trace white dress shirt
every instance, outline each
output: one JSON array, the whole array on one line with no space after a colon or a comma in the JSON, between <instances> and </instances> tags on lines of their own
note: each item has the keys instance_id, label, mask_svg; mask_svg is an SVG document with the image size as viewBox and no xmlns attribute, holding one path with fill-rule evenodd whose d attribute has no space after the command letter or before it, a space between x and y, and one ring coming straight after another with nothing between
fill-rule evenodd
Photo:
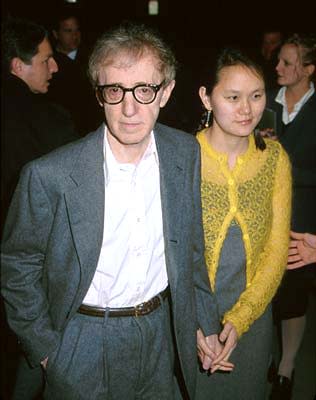
<instances>
[{"instance_id":1,"label":"white dress shirt","mask_svg":"<svg viewBox=\"0 0 316 400\"><path fill-rule=\"evenodd\" d=\"M118 163L111 150L107 137L107 127L104 136L104 165L105 187L104 229L102 246L95 274L91 285L82 303L89 305L114 308L134 306L150 299L166 288L168 284L168 280L165 259L159 175L159 161L154 136L152 131L149 145L138 165Z\"/></svg>"},{"instance_id":2,"label":"white dress shirt","mask_svg":"<svg viewBox=\"0 0 316 400\"><path fill-rule=\"evenodd\" d=\"M313 82L310 82L310 88L294 106L293 111L290 113L288 112L287 105L285 97L286 87L281 87L275 99L275 101L283 106L282 119L283 123L286 125L292 122L303 106L315 92L315 90Z\"/></svg>"},{"instance_id":3,"label":"white dress shirt","mask_svg":"<svg viewBox=\"0 0 316 400\"><path fill-rule=\"evenodd\" d=\"M73 60L75 60L77 55L78 49L74 49L76 50L73 50L66 55Z\"/></svg>"}]
</instances>

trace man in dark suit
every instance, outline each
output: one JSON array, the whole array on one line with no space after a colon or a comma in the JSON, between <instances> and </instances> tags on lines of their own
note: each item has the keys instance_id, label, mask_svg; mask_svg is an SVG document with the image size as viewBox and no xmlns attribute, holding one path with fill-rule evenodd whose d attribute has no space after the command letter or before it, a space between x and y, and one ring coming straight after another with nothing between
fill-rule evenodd
<instances>
[{"instance_id":1,"label":"man in dark suit","mask_svg":"<svg viewBox=\"0 0 316 400\"><path fill-rule=\"evenodd\" d=\"M94 94L87 76L88 55L89 51L82 41L80 24L77 16L72 9L64 7L57 16L52 32L55 44L54 49L54 57L58 65L58 71L53 77L48 95L51 100L67 109L71 115L75 123L77 130L82 136L98 127L102 121L102 114L95 104Z\"/></svg>"},{"instance_id":2,"label":"man in dark suit","mask_svg":"<svg viewBox=\"0 0 316 400\"><path fill-rule=\"evenodd\" d=\"M225 348L220 345L217 335L221 329L214 299L211 293L205 265L200 197L200 156L198 144L192 136L156 123L160 108L166 105L175 84L175 60L171 51L155 33L142 26L127 24L107 32L98 40L89 62L89 72L95 85L98 102L104 111L106 123L86 137L29 164L24 170L11 206L4 233L2 266L2 290L10 326L17 333L30 364L35 367L41 364L46 373L45 399L175 399L177 390L174 378L175 357L177 353L185 386L181 388L193 399L195 390L197 353L196 348L197 336L200 355L205 368L229 370L233 367L226 359L235 344L228 332L224 334Z\"/></svg>"},{"instance_id":3,"label":"man in dark suit","mask_svg":"<svg viewBox=\"0 0 316 400\"><path fill-rule=\"evenodd\" d=\"M2 80L1 89L2 93L1 122L1 166L2 170L1 185L1 221L3 221L19 176L20 170L27 162L51 151L55 148L78 138L70 115L59 106L48 101L47 94L51 78L58 70L48 38L48 33L42 26L26 20L11 18L4 24L2 32L3 55L2 60Z\"/></svg>"},{"instance_id":4,"label":"man in dark suit","mask_svg":"<svg viewBox=\"0 0 316 400\"><path fill-rule=\"evenodd\" d=\"M19 178L20 170L26 163L47 153L58 147L79 137L75 132L73 123L68 113L59 106L51 103L46 99L50 80L58 68L52 54L52 50L46 30L41 26L30 21L12 18L5 22L2 28L2 58L1 93L2 97L1 112L1 233L11 199ZM22 363L17 378L14 399L24 399L33 398L36 388L41 386L41 369L30 371L25 375L22 371ZM2 371L7 373L3 380L7 382L15 380L12 371L13 361L18 353L15 339L7 329L1 329L1 342L6 348L1 352L4 364ZM25 362L24 366L27 372L28 367ZM12 384L7 383L10 389ZM30 377L35 377L35 381Z\"/></svg>"}]
</instances>

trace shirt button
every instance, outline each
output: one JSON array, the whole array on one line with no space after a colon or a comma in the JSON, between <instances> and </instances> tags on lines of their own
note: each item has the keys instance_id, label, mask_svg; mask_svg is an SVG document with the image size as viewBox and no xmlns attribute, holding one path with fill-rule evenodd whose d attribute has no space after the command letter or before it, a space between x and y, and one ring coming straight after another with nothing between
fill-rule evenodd
<instances>
[{"instance_id":1,"label":"shirt button","mask_svg":"<svg viewBox=\"0 0 316 400\"><path fill-rule=\"evenodd\" d=\"M251 283L247 283L246 286L248 289L251 285Z\"/></svg>"},{"instance_id":2,"label":"shirt button","mask_svg":"<svg viewBox=\"0 0 316 400\"><path fill-rule=\"evenodd\" d=\"M237 210L238 209L234 206L230 208L230 212L233 213L235 213Z\"/></svg>"},{"instance_id":3,"label":"shirt button","mask_svg":"<svg viewBox=\"0 0 316 400\"><path fill-rule=\"evenodd\" d=\"M241 165L243 162L243 160L239 158L237 159L237 163Z\"/></svg>"},{"instance_id":4,"label":"shirt button","mask_svg":"<svg viewBox=\"0 0 316 400\"><path fill-rule=\"evenodd\" d=\"M246 241L247 240L249 239L249 235L248 234L244 234L243 237Z\"/></svg>"},{"instance_id":5,"label":"shirt button","mask_svg":"<svg viewBox=\"0 0 316 400\"><path fill-rule=\"evenodd\" d=\"M234 183L234 180L230 178L228 181L228 183L231 187Z\"/></svg>"}]
</instances>

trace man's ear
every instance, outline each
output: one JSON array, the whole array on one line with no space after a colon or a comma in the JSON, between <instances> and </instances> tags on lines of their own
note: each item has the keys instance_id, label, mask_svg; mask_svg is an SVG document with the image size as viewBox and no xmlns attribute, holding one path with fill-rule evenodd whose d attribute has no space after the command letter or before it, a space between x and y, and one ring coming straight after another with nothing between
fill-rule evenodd
<instances>
[{"instance_id":1,"label":"man's ear","mask_svg":"<svg viewBox=\"0 0 316 400\"><path fill-rule=\"evenodd\" d=\"M167 103L175 86L175 80L171 80L164 88L163 86L163 94L160 100L160 108L163 108Z\"/></svg>"},{"instance_id":2,"label":"man's ear","mask_svg":"<svg viewBox=\"0 0 316 400\"><path fill-rule=\"evenodd\" d=\"M104 105L100 100L98 96L98 94L96 90L95 91L95 96L99 105L99 106L103 108L104 106Z\"/></svg>"},{"instance_id":3,"label":"man's ear","mask_svg":"<svg viewBox=\"0 0 316 400\"><path fill-rule=\"evenodd\" d=\"M10 72L15 75L19 77L21 77L22 71L23 73L24 62L18 57L14 57L11 61Z\"/></svg>"}]
</instances>

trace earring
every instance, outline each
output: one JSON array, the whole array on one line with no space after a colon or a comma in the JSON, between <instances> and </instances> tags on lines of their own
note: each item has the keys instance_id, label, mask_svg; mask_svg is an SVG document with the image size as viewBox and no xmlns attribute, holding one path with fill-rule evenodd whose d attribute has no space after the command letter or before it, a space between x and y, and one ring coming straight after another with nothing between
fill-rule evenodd
<instances>
[{"instance_id":1,"label":"earring","mask_svg":"<svg viewBox=\"0 0 316 400\"><path fill-rule=\"evenodd\" d=\"M206 128L210 127L209 126L210 121L212 112L211 110L207 110L206 118L204 126Z\"/></svg>"}]
</instances>

